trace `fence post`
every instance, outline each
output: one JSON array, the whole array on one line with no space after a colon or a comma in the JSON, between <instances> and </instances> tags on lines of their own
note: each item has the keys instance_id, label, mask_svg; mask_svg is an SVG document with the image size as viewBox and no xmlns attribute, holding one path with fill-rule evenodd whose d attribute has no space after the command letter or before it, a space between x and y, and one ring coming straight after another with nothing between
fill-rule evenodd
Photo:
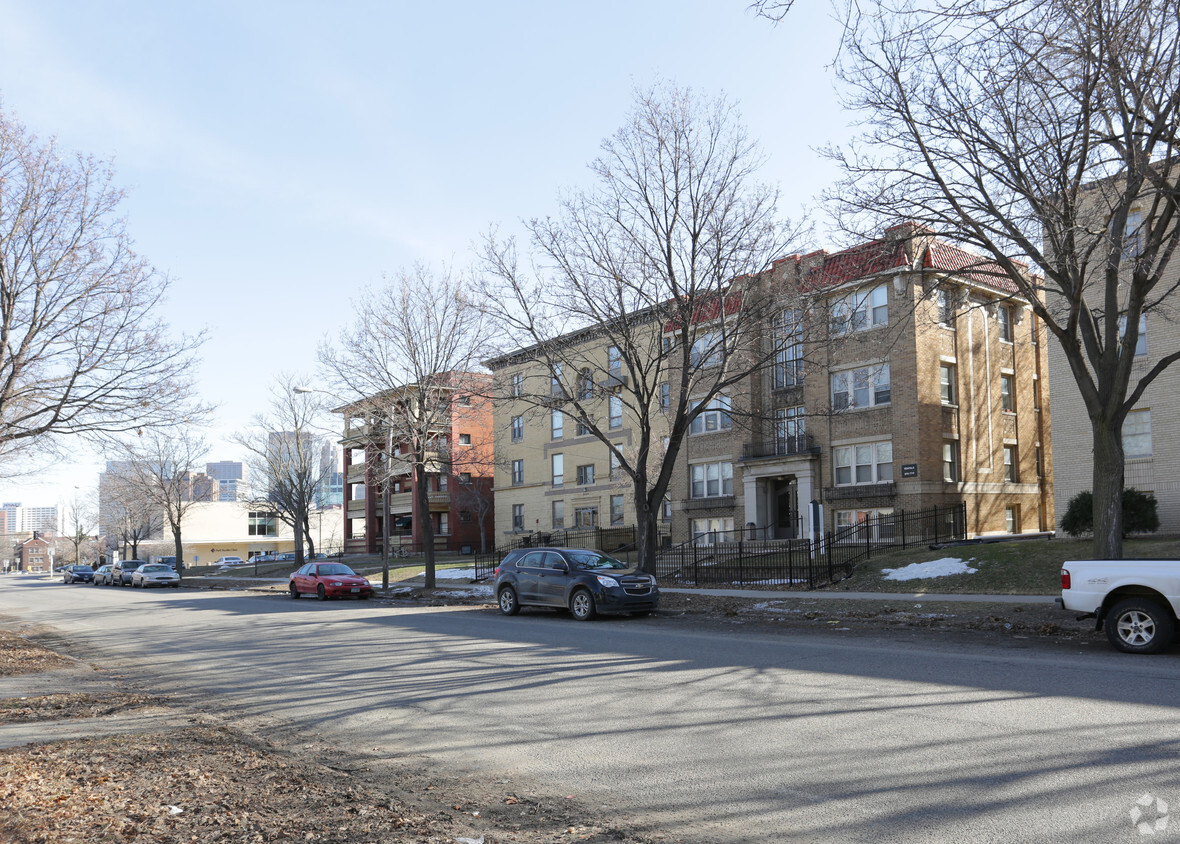
<instances>
[{"instance_id":1,"label":"fence post","mask_svg":"<svg viewBox=\"0 0 1180 844\"><path fill-rule=\"evenodd\" d=\"M903 511L901 514L901 536L902 540L901 547L903 549L908 547L906 530L907 514Z\"/></svg>"},{"instance_id":2,"label":"fence post","mask_svg":"<svg viewBox=\"0 0 1180 844\"><path fill-rule=\"evenodd\" d=\"M932 520L933 524L934 540L935 545L939 544L939 529L937 513L937 508L933 519Z\"/></svg>"},{"instance_id":3,"label":"fence post","mask_svg":"<svg viewBox=\"0 0 1180 844\"><path fill-rule=\"evenodd\" d=\"M744 540L739 540L738 545L739 583L744 585L745 581L744 572Z\"/></svg>"}]
</instances>

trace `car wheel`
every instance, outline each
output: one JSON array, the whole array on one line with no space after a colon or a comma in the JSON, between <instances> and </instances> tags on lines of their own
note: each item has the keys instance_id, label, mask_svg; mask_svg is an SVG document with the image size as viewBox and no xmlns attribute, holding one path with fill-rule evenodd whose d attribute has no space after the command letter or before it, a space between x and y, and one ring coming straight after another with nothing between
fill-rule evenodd
<instances>
[{"instance_id":1,"label":"car wheel","mask_svg":"<svg viewBox=\"0 0 1180 844\"><path fill-rule=\"evenodd\" d=\"M327 597L325 589L323 585L319 584L317 587L317 598L321 601L326 601Z\"/></svg>"},{"instance_id":2,"label":"car wheel","mask_svg":"<svg viewBox=\"0 0 1180 844\"><path fill-rule=\"evenodd\" d=\"M512 586L504 586L498 594L498 602L500 610L504 615L513 616L519 613L520 607L517 594L515 590Z\"/></svg>"},{"instance_id":3,"label":"car wheel","mask_svg":"<svg viewBox=\"0 0 1180 844\"><path fill-rule=\"evenodd\" d=\"M597 614L593 598L589 591L582 589L577 589L571 597L570 606L571 612L576 620L583 621L588 621L594 618Z\"/></svg>"},{"instance_id":4,"label":"car wheel","mask_svg":"<svg viewBox=\"0 0 1180 844\"><path fill-rule=\"evenodd\" d=\"M292 599L299 599L300 595L296 585L293 583L289 583L289 594Z\"/></svg>"},{"instance_id":5,"label":"car wheel","mask_svg":"<svg viewBox=\"0 0 1180 844\"><path fill-rule=\"evenodd\" d=\"M1145 598L1130 598L1115 605L1106 615L1104 624L1108 640L1116 649L1129 653L1149 654L1158 652L1172 643L1175 632L1175 623L1169 611L1153 600Z\"/></svg>"}]
</instances>

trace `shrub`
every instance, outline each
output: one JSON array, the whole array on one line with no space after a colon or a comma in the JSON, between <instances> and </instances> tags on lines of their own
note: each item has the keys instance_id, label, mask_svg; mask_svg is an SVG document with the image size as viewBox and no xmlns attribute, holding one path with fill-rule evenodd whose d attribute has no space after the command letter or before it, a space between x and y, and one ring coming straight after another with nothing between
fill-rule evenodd
<instances>
[{"instance_id":1,"label":"shrub","mask_svg":"<svg viewBox=\"0 0 1180 844\"><path fill-rule=\"evenodd\" d=\"M1160 525L1157 509L1157 501L1153 493L1140 491L1133 488L1126 488L1122 493L1123 534L1145 533L1157 531ZM1072 497L1067 506L1067 510L1061 521L1062 530L1071 536L1077 536L1092 532L1093 497L1091 491L1083 491Z\"/></svg>"}]
</instances>

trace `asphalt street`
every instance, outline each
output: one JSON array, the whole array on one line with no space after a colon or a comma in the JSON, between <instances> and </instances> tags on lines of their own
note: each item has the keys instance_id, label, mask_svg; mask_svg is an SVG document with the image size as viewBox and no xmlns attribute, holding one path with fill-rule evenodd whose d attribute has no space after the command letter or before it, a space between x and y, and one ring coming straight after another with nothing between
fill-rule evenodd
<instances>
[{"instance_id":1,"label":"asphalt street","mask_svg":"<svg viewBox=\"0 0 1180 844\"><path fill-rule=\"evenodd\" d=\"M564 615L537 612L509 618L481 609L400 607L185 589L152 591L64 585L45 578L0 577L0 623L12 629L44 626L69 639L101 665L135 672L156 690L253 725L347 748L425 757L455 773L522 778L620 813L683 841L986 842L1038 841L1107 842L1146 840L1131 818L1153 825L1152 840L1180 839L1180 821L1167 825L1167 803L1180 808L1180 652L1142 658L1086 647L1023 642L1000 645L925 631L919 634L701 629L671 618L612 618L581 624Z\"/></svg>"}]
</instances>

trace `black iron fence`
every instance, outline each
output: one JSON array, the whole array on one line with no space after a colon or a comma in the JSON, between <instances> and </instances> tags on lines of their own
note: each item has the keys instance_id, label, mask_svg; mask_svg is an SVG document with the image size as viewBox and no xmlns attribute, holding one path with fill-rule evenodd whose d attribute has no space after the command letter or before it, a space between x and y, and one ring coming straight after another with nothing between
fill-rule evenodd
<instances>
[{"instance_id":1,"label":"black iron fence","mask_svg":"<svg viewBox=\"0 0 1180 844\"><path fill-rule=\"evenodd\" d=\"M961 540L966 538L966 504L873 516L828 532L818 542L807 539L773 539L764 528L749 528L700 534L674 547L662 538L653 571L661 583L703 586L734 585L771 585L791 588L814 589L850 577L858 561L885 550ZM635 526L527 534L513 542L476 557L476 580L489 579L505 553L520 548L544 546L595 548L620 555L634 552L637 535Z\"/></svg>"}]
</instances>

